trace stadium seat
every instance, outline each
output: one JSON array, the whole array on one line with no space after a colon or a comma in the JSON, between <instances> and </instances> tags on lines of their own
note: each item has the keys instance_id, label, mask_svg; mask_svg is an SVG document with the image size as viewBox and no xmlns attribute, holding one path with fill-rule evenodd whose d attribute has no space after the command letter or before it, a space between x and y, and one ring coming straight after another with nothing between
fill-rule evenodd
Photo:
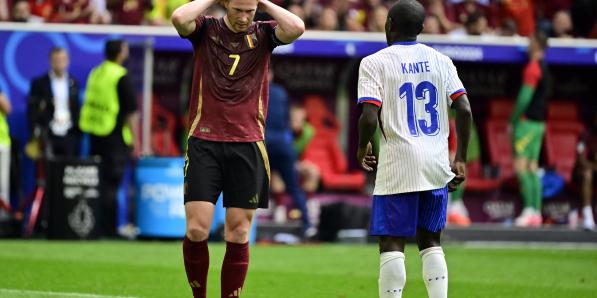
<instances>
[{"instance_id":1,"label":"stadium seat","mask_svg":"<svg viewBox=\"0 0 597 298\"><path fill-rule=\"evenodd\" d=\"M323 187L327 190L354 191L361 191L365 183L365 177L363 173L359 171L355 171L349 172L347 159L337 142L337 138L340 131L340 127L335 115L328 110L322 97L318 96L309 96L305 98L305 107L308 122L314 126L316 132L314 137L305 150L302 158L311 162L319 168L321 175L321 182Z\"/></svg>"},{"instance_id":2,"label":"stadium seat","mask_svg":"<svg viewBox=\"0 0 597 298\"><path fill-rule=\"evenodd\" d=\"M488 119L510 119L514 109L514 103L515 105L514 99L504 98L496 98L490 100L489 105L489 109L488 107L489 112Z\"/></svg>"},{"instance_id":3,"label":"stadium seat","mask_svg":"<svg viewBox=\"0 0 597 298\"><path fill-rule=\"evenodd\" d=\"M578 111L577 106L575 102L563 101L549 101L547 109L547 117L548 121L578 121Z\"/></svg>"},{"instance_id":4,"label":"stadium seat","mask_svg":"<svg viewBox=\"0 0 597 298\"><path fill-rule=\"evenodd\" d=\"M494 190L499 188L501 184L501 180L496 178L488 178L483 175L483 170L482 165L479 161L467 163L467 169L466 176L465 189L469 191L489 191Z\"/></svg>"},{"instance_id":5,"label":"stadium seat","mask_svg":"<svg viewBox=\"0 0 597 298\"><path fill-rule=\"evenodd\" d=\"M180 156L181 154L174 137L174 132L176 128L176 118L172 113L158 104L154 97L152 108L152 115L151 138L151 145L154 156Z\"/></svg>"},{"instance_id":6,"label":"stadium seat","mask_svg":"<svg viewBox=\"0 0 597 298\"><path fill-rule=\"evenodd\" d=\"M583 126L580 122L562 121L555 121L549 120L546 125L546 129L544 147L547 166L554 169L564 180L567 183L571 182L577 155L577 146L580 135L583 130Z\"/></svg>"},{"instance_id":7,"label":"stadium seat","mask_svg":"<svg viewBox=\"0 0 597 298\"><path fill-rule=\"evenodd\" d=\"M499 167L499 178L502 180L508 180L514 177L512 146L511 132L509 130L509 120L505 119L491 119L491 118L486 121L485 126L487 146L489 154L489 158L491 165Z\"/></svg>"}]
</instances>

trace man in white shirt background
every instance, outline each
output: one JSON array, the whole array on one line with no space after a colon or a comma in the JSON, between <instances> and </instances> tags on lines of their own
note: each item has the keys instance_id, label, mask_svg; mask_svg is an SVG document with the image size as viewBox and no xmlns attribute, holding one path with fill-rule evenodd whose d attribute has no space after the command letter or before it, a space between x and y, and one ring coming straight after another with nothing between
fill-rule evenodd
<instances>
[{"instance_id":1,"label":"man in white shirt background","mask_svg":"<svg viewBox=\"0 0 597 298\"><path fill-rule=\"evenodd\" d=\"M40 140L45 154L49 157L61 156L68 157L78 156L79 150L80 132L77 125L80 111L79 90L77 81L68 74L69 58L68 54L64 48L54 47L49 54L50 70L46 73L32 80L29 96L28 114L31 136Z\"/></svg>"}]
</instances>

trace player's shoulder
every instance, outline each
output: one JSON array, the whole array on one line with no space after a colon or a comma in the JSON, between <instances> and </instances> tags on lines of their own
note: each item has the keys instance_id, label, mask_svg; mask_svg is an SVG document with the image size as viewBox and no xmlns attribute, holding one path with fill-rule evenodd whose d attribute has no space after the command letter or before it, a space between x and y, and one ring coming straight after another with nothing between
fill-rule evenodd
<instances>
[{"instance_id":1,"label":"player's shoulder","mask_svg":"<svg viewBox=\"0 0 597 298\"><path fill-rule=\"evenodd\" d=\"M365 65L366 66L376 66L384 64L384 61L386 61L390 58L391 54L389 50L388 49L390 48L385 48L383 49L378 51L363 58L361 62L361 66Z\"/></svg>"}]
</instances>

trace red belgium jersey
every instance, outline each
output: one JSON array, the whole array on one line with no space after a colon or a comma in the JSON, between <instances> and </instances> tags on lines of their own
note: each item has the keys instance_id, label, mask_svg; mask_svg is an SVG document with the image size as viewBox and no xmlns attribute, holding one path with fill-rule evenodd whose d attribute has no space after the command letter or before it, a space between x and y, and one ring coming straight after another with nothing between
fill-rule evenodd
<instances>
[{"instance_id":1,"label":"red belgium jersey","mask_svg":"<svg viewBox=\"0 0 597 298\"><path fill-rule=\"evenodd\" d=\"M271 52L279 43L274 33L276 23L272 21L262 22L253 22L248 31L235 33L226 26L223 18L218 19L208 16L201 16L196 21L196 30L185 38L190 40L194 49L194 68L189 115L190 135L204 140L226 142L256 142L264 139L264 130L268 101L268 71Z\"/></svg>"}]
</instances>

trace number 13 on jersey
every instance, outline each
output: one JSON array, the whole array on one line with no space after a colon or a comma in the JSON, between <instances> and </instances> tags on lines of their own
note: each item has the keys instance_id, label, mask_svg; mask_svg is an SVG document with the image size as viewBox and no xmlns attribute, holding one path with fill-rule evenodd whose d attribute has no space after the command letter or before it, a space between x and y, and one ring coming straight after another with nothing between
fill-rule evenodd
<instances>
[{"instance_id":1,"label":"number 13 on jersey","mask_svg":"<svg viewBox=\"0 0 597 298\"><path fill-rule=\"evenodd\" d=\"M414 84L409 82L402 85L399 90L399 94L400 98L406 100L407 114L407 120L409 131L412 136L419 136L421 132L426 135L431 136L437 135L440 129L439 124L439 114L437 110L438 102L437 93L437 89L430 81L424 81L415 86ZM429 115L430 121L423 119L417 119L416 106L419 101L425 105L425 112Z\"/></svg>"}]
</instances>

